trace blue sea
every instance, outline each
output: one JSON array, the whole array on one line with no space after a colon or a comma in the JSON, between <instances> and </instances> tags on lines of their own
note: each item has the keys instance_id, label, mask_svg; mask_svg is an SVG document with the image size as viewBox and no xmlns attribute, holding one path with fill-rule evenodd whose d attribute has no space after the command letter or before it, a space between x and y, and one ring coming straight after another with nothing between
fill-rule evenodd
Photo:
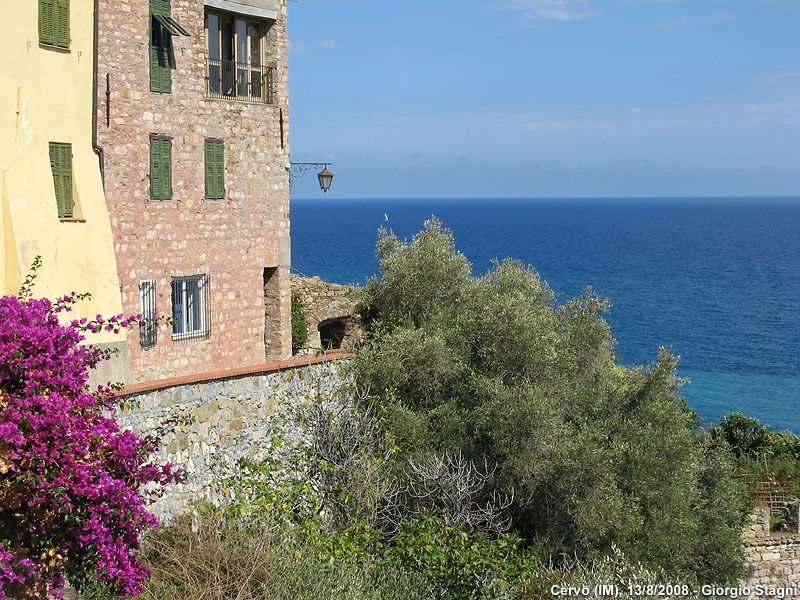
<instances>
[{"instance_id":1,"label":"blue sea","mask_svg":"<svg viewBox=\"0 0 800 600\"><path fill-rule=\"evenodd\" d=\"M606 317L612 327L622 365L641 365L656 360L659 346L669 347L681 357L678 374L692 379L680 392L708 424L733 411L740 411L778 429L789 429L800 435L800 198L405 199L337 200L292 200L292 260L295 271L332 282L361 284L380 270L374 253L378 227L385 226L401 238L411 238L433 214L454 232L456 246L472 262L475 274L486 272L493 258L514 257L532 265L563 301L580 293L587 284L612 301L612 309Z\"/></svg>"}]
</instances>

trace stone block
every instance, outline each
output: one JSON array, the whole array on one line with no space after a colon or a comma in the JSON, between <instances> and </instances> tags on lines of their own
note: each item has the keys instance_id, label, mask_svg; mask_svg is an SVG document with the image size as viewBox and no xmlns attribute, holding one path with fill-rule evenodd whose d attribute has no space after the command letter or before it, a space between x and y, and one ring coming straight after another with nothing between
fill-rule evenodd
<instances>
[{"instance_id":1,"label":"stone block","mask_svg":"<svg viewBox=\"0 0 800 600\"><path fill-rule=\"evenodd\" d=\"M195 413L196 422L201 423L207 423L209 420L209 405L202 405L196 408Z\"/></svg>"},{"instance_id":2,"label":"stone block","mask_svg":"<svg viewBox=\"0 0 800 600\"><path fill-rule=\"evenodd\" d=\"M244 410L243 403L239 400L234 400L231 402L232 414L234 418L241 418L244 414Z\"/></svg>"}]
</instances>

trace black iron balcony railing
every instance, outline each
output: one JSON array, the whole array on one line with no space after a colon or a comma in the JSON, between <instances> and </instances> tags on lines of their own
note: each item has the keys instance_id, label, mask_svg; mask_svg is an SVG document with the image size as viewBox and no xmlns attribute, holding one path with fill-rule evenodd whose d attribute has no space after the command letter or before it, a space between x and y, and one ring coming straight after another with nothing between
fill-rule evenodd
<instances>
[{"instance_id":1,"label":"black iron balcony railing","mask_svg":"<svg viewBox=\"0 0 800 600\"><path fill-rule=\"evenodd\" d=\"M275 99L274 87L277 69L275 65L257 65L217 59L206 59L206 93L207 97L224 99L231 98L244 101L272 104Z\"/></svg>"}]
</instances>

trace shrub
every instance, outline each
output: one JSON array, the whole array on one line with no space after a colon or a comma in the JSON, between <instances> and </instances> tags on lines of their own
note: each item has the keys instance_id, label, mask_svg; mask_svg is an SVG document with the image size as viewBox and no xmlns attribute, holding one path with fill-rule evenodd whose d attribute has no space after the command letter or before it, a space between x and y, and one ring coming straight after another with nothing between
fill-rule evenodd
<instances>
[{"instance_id":1,"label":"shrub","mask_svg":"<svg viewBox=\"0 0 800 600\"><path fill-rule=\"evenodd\" d=\"M387 563L421 574L430 582L437 598L468 599L491 599L508 593L522 581L539 571L538 561L520 547L520 538L510 535L503 535L493 541L480 534L469 535L462 526L450 524L447 514L440 513L430 513L420 518L404 523L397 534L393 536L385 551L383 560Z\"/></svg>"},{"instance_id":2,"label":"shrub","mask_svg":"<svg viewBox=\"0 0 800 600\"><path fill-rule=\"evenodd\" d=\"M461 599L495 597L509 592L536 564L522 548L518 537L503 534L507 524L502 513L510 500L488 489L494 472L485 465L481 468L452 454L418 463L396 464L395 448L376 407L346 377L326 386L305 378L293 378L289 397L273 416L263 459L245 459L229 466L215 484L228 500L219 512L225 532L260 539L269 534L260 532L266 527L281 533L286 553L311 558L336 582L345 569L352 581L373 581L375 577L413 579L421 596Z\"/></svg>"},{"instance_id":3,"label":"shrub","mask_svg":"<svg viewBox=\"0 0 800 600\"><path fill-rule=\"evenodd\" d=\"M722 417L719 424L710 426L710 437L713 444L722 448L729 448L737 458L739 470L750 486L750 493L756 498L763 502L763 485L790 489L795 496L800 494L800 436L788 431L775 431L767 425L763 425L757 419L735 412Z\"/></svg>"},{"instance_id":4,"label":"shrub","mask_svg":"<svg viewBox=\"0 0 800 600\"><path fill-rule=\"evenodd\" d=\"M143 543L143 559L153 566L144 588L144 598L179 600L194 598L227 600L233 598L252 600L293 600L300 598L319 600L423 600L431 597L422 578L397 569L369 564L331 564L318 557L318 548L299 537L287 538L284 531L273 522L261 520L245 535L229 521L206 513L192 517L186 516L167 526L159 526L146 536Z\"/></svg>"},{"instance_id":5,"label":"shrub","mask_svg":"<svg viewBox=\"0 0 800 600\"><path fill-rule=\"evenodd\" d=\"M452 234L433 219L407 244L382 230L377 246L383 276L371 280L364 290L360 309L370 322L369 341L354 361L358 384L368 386L385 413L399 449L398 460L421 461L459 451L467 461L495 466L493 489L512 498L513 530L528 542L544 537L555 552L575 553L583 557L610 552L614 543L631 558L680 578L699 572L715 581L732 581L739 577L743 566L741 544L733 534L742 521L738 503L715 513L709 494L732 499L740 492L731 460L711 458L693 430L696 419L678 393L683 381L675 375L678 358L661 348L656 361L644 367L625 368L617 364L611 330L603 315L611 305L588 288L582 296L560 304L532 267L510 260L495 262L483 277L471 277L469 262L455 250Z\"/></svg>"},{"instance_id":6,"label":"shrub","mask_svg":"<svg viewBox=\"0 0 800 600\"><path fill-rule=\"evenodd\" d=\"M308 326L305 317L305 308L301 299L297 296L293 294L291 298L291 321L292 343L292 351L295 355L305 344L308 337Z\"/></svg>"},{"instance_id":7,"label":"shrub","mask_svg":"<svg viewBox=\"0 0 800 600\"><path fill-rule=\"evenodd\" d=\"M744 458L753 458L761 455L773 453L772 443L774 434L768 426L760 424L757 419L748 417L738 411L722 417L719 425L712 425L710 431L712 438L716 440L725 440L737 457Z\"/></svg>"},{"instance_id":8,"label":"shrub","mask_svg":"<svg viewBox=\"0 0 800 600\"><path fill-rule=\"evenodd\" d=\"M276 523L306 528L312 536L317 531L330 532L363 525L381 531L393 528L396 522L398 483L392 478L394 447L373 408L355 388L351 378L341 375L315 379L298 376L290 378L288 394L271 417L267 432L256 456L245 457L232 464L220 464L214 483L230 499L223 508L224 514L233 520L243 523L250 519L267 518Z\"/></svg>"},{"instance_id":9,"label":"shrub","mask_svg":"<svg viewBox=\"0 0 800 600\"><path fill-rule=\"evenodd\" d=\"M452 233L443 229L437 220L426 221L426 228L415 236L412 244L404 244L384 228L380 227L377 248L378 257L383 267L384 274L381 279L371 278L363 289L364 300L360 310L367 324L379 319L385 324L395 324L408 321L418 325L425 314L458 297L462 288L468 283L471 267L465 256L455 250ZM417 268L424 263L425 269Z\"/></svg>"},{"instance_id":10,"label":"shrub","mask_svg":"<svg viewBox=\"0 0 800 600\"><path fill-rule=\"evenodd\" d=\"M741 459L784 459L800 461L800 437L787 430L783 431L775 431L767 425L761 424L757 419L746 416L739 412L734 412L722 417L719 424L710 426L710 434L713 441L726 443L736 456Z\"/></svg>"},{"instance_id":11,"label":"shrub","mask_svg":"<svg viewBox=\"0 0 800 600\"><path fill-rule=\"evenodd\" d=\"M156 522L144 507L156 491L140 491L147 483L164 484L178 480L170 465L158 466L149 459L159 443L156 437L141 439L129 431L121 431L110 415L120 401L105 387L92 394L87 389L88 370L108 355L93 347L79 344L85 331L118 331L137 320L118 316L60 323L58 317L85 295L71 294L55 301L29 298L38 260L18 297L0 297L0 597L43 597L64 585L64 575L78 588L94 580L110 584L117 593L137 593L148 571L134 556L139 534Z\"/></svg>"}]
</instances>

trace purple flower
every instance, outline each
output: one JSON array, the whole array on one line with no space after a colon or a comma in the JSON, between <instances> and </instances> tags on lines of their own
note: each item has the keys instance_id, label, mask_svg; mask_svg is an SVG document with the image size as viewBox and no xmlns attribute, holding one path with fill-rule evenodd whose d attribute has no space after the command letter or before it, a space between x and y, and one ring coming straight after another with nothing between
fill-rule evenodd
<instances>
[{"instance_id":1,"label":"purple flower","mask_svg":"<svg viewBox=\"0 0 800 600\"><path fill-rule=\"evenodd\" d=\"M104 320L99 314L95 322L73 320L68 326L60 325L56 313L69 311L79 297L73 293L52 303L46 299L24 299L8 296L0 297L0 464L4 469L0 510L13 509L16 518L0 520L0 599L28 595L42 596L63 585L63 575L105 581L122 594L138 594L148 570L135 559L139 534L156 523L145 508L157 491L143 491L147 483L166 484L180 481L181 475L170 465L159 466L150 461L158 440L140 438L129 431L121 431L115 420L104 415L120 403L119 397L88 393L88 373L104 355L96 348L79 344L83 339L82 330L99 331ZM119 327L120 316L106 320L113 331ZM1 540L22 540L12 549L3 546Z\"/></svg>"}]
</instances>

